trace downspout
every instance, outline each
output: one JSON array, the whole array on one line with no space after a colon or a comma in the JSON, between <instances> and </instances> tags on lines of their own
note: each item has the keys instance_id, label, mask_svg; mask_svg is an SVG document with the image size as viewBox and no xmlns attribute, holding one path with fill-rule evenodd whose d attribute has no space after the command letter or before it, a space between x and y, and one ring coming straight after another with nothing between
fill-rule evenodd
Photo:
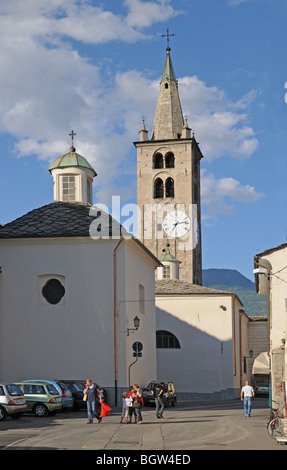
<instances>
[{"instance_id":1,"label":"downspout","mask_svg":"<svg viewBox=\"0 0 287 470\"><path fill-rule=\"evenodd\" d=\"M244 314L243 312L241 313L240 314L239 320L240 336L240 352L239 350L240 356L240 389L241 389L243 384L242 381L243 371L242 360L243 356L242 345L242 318Z\"/></svg>"},{"instance_id":2,"label":"downspout","mask_svg":"<svg viewBox=\"0 0 287 470\"><path fill-rule=\"evenodd\" d=\"M235 297L233 294L232 299L233 299L232 306L232 319L233 323L234 339L233 351L234 355L234 369L233 373L235 378L237 374L237 353L236 349L237 347L236 334L236 330L235 311Z\"/></svg>"},{"instance_id":3,"label":"downspout","mask_svg":"<svg viewBox=\"0 0 287 470\"><path fill-rule=\"evenodd\" d=\"M115 406L117 406L117 383L118 375L117 364L118 360L117 355L117 289L116 268L116 252L123 240L122 236L119 242L115 248L113 252L113 268L114 274L113 272L114 282L114 384L115 402Z\"/></svg>"}]
</instances>

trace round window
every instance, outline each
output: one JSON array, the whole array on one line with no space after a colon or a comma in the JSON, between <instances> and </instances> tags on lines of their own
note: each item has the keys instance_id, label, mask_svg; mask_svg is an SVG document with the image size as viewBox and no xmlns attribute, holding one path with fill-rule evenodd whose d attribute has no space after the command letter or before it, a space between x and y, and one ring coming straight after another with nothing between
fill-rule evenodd
<instances>
[{"instance_id":1,"label":"round window","mask_svg":"<svg viewBox=\"0 0 287 470\"><path fill-rule=\"evenodd\" d=\"M45 285L42 290L42 293L45 299L51 304L56 304L60 302L62 298L65 294L65 289L64 287L59 280L55 279L50 279Z\"/></svg>"}]
</instances>

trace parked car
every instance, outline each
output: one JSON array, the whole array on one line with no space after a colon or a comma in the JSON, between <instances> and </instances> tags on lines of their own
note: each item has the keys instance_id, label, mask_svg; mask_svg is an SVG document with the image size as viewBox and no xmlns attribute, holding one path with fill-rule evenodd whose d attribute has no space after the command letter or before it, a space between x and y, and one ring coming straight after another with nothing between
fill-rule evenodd
<instances>
[{"instance_id":1,"label":"parked car","mask_svg":"<svg viewBox=\"0 0 287 470\"><path fill-rule=\"evenodd\" d=\"M255 395L258 396L268 396L269 394L269 386L266 384L260 384L260 383L255 386Z\"/></svg>"},{"instance_id":2,"label":"parked car","mask_svg":"<svg viewBox=\"0 0 287 470\"><path fill-rule=\"evenodd\" d=\"M176 400L176 394L175 387L173 383L174 382L166 382L168 383L164 383L164 394L163 394L165 406L169 406L169 404L172 404L172 406L175 406ZM156 389L159 385L160 384L155 381L153 381L148 384L146 388L143 388L143 397L145 405L152 404L156 403L155 402L155 397L154 393Z\"/></svg>"},{"instance_id":3,"label":"parked car","mask_svg":"<svg viewBox=\"0 0 287 470\"><path fill-rule=\"evenodd\" d=\"M86 403L83 399L83 391L85 388L85 382L80 380L61 380L61 383L65 384L65 386L69 389L72 394L72 395L74 402L74 409L79 409L84 408L86 407Z\"/></svg>"},{"instance_id":4,"label":"parked car","mask_svg":"<svg viewBox=\"0 0 287 470\"><path fill-rule=\"evenodd\" d=\"M62 408L63 410L72 409L74 405L74 400L72 394L68 388L62 382L58 381L40 379L36 379L37 382L41 382L48 383L52 384L55 387L59 394L61 398L62 402ZM26 380L22 382L28 382L35 381L35 379L29 379L31 380Z\"/></svg>"},{"instance_id":5,"label":"parked car","mask_svg":"<svg viewBox=\"0 0 287 470\"><path fill-rule=\"evenodd\" d=\"M5 420L9 416L16 419L21 417L23 413L27 410L27 405L26 400L22 392L17 385L12 383L13 384L0 384L0 421Z\"/></svg>"},{"instance_id":6,"label":"parked car","mask_svg":"<svg viewBox=\"0 0 287 470\"><path fill-rule=\"evenodd\" d=\"M35 381L28 382L17 383L17 385L24 394L27 404L27 412L33 412L37 417L41 417L46 416L49 414L54 414L62 409L62 401L60 396L57 390L52 384L43 382Z\"/></svg>"},{"instance_id":7,"label":"parked car","mask_svg":"<svg viewBox=\"0 0 287 470\"><path fill-rule=\"evenodd\" d=\"M82 380L70 380L62 379L60 382L64 384L71 392L73 396L74 400L74 407L75 409L86 408L86 403L83 399L83 391L86 387L86 381ZM106 402L107 400L107 393L105 389L100 389L102 398L102 400Z\"/></svg>"}]
</instances>

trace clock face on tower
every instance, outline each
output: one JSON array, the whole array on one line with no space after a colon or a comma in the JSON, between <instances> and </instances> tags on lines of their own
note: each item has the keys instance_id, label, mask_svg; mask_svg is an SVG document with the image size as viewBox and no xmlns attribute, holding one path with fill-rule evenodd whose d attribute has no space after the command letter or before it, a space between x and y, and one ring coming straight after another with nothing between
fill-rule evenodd
<instances>
[{"instance_id":1,"label":"clock face on tower","mask_svg":"<svg viewBox=\"0 0 287 470\"><path fill-rule=\"evenodd\" d=\"M176 238L180 238L184 236L189 232L191 225L190 219L184 212L180 211L173 211L168 213L163 222L163 228L166 233L169 237Z\"/></svg>"}]
</instances>

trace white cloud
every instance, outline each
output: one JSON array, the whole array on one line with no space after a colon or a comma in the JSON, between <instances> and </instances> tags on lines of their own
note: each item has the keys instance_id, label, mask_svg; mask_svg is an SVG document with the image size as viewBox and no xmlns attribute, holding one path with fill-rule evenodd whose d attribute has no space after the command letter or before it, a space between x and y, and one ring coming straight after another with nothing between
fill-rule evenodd
<instances>
[{"instance_id":1,"label":"white cloud","mask_svg":"<svg viewBox=\"0 0 287 470\"><path fill-rule=\"evenodd\" d=\"M150 80L143 74L135 70L117 74L107 83L101 69L79 53L68 40L97 44L113 40L134 41L144 36L142 25L149 26L158 21L165 21L176 13L168 0L158 0L142 2L138 0L126 0L117 15L101 6L97 7L87 0L0 0L0 37L2 48L0 59L0 133L8 133L16 139L15 149L19 156L37 155L39 159L52 162L58 155L68 151L69 133L73 128L77 133L75 144L78 152L86 156L99 175L95 182L100 198L118 191L119 175L135 175L136 154L132 142L138 139L138 132L141 126L141 117L144 116L150 133L157 99L159 80ZM257 149L258 142L252 128L248 123L248 109L257 95L252 91L236 102L229 100L223 90L208 86L196 77L185 77L179 80L179 92L190 124L193 129L206 159L210 160L226 155L237 158L247 158ZM217 199L222 203L222 197L239 197L242 187L236 187L234 181L229 183L234 191L232 196L222 189ZM122 189L126 196L130 193L130 186ZM205 176L203 195L207 201L208 192L204 192ZM252 189L244 189L252 197Z\"/></svg>"},{"instance_id":2,"label":"white cloud","mask_svg":"<svg viewBox=\"0 0 287 470\"><path fill-rule=\"evenodd\" d=\"M8 38L22 37L32 37L36 40L57 44L57 41L64 41L68 38L86 43L97 44L115 40L126 42L131 42L144 37L141 30L152 25L156 22L163 22L176 15L176 11L170 4L170 0L155 0L148 2L137 0L125 0L121 6L121 13L116 14L109 10L109 1L106 9L102 6L103 2L98 6L93 6L93 0L24 0L1 0L0 7L0 24L1 34Z\"/></svg>"},{"instance_id":3,"label":"white cloud","mask_svg":"<svg viewBox=\"0 0 287 470\"><path fill-rule=\"evenodd\" d=\"M188 117L189 124L193 129L196 137L201 143L202 150L204 155L207 160L211 160L218 157L227 156L242 159L250 157L258 147L258 141L255 136L253 129L248 125L248 109L258 94L254 89L242 97L236 103L229 100L224 91L216 87L209 87L195 76L193 77L185 77L179 81L179 87L182 103L184 103L184 112Z\"/></svg>"},{"instance_id":4,"label":"white cloud","mask_svg":"<svg viewBox=\"0 0 287 470\"><path fill-rule=\"evenodd\" d=\"M201 173L201 189L202 203L205 208L205 218L208 219L213 218L219 215L224 215L229 216L233 214L233 206L234 202L254 203L264 197L263 193L258 193L252 185L241 185L239 181L231 177L216 179L213 174L209 173L203 169Z\"/></svg>"},{"instance_id":5,"label":"white cloud","mask_svg":"<svg viewBox=\"0 0 287 470\"><path fill-rule=\"evenodd\" d=\"M170 4L170 0L160 0L156 3L153 1L142 2L139 0L124 0L124 4L129 8L129 12L127 16L127 24L131 26L136 27L140 29L151 26L153 22L161 22L165 21L179 13L180 12L176 12Z\"/></svg>"}]
</instances>

